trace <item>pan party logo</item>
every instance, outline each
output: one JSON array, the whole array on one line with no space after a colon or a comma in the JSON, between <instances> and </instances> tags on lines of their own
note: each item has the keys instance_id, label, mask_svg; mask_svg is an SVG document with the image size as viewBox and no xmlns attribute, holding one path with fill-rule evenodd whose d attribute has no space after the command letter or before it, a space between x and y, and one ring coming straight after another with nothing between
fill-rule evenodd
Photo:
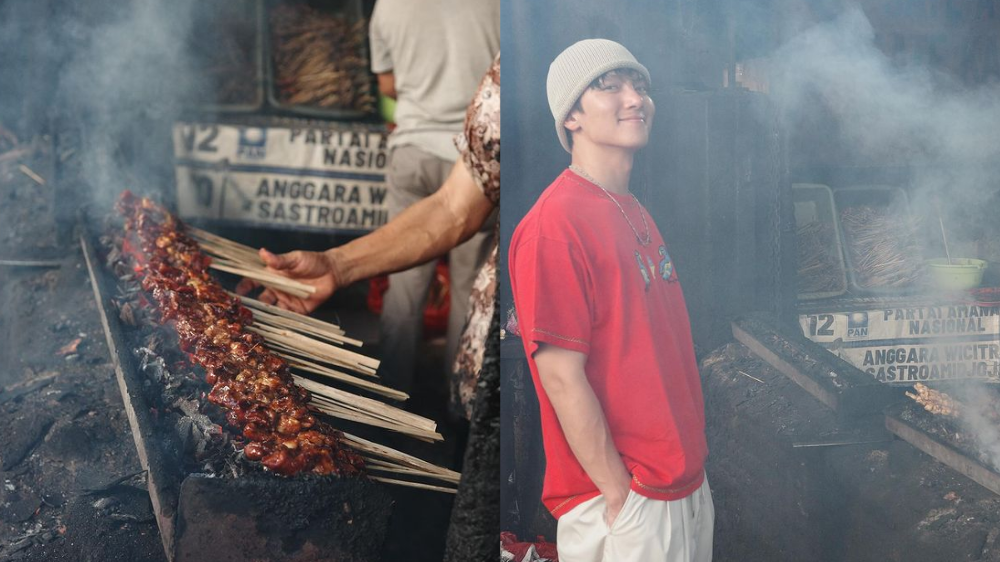
<instances>
[{"instance_id":1,"label":"pan party logo","mask_svg":"<svg viewBox=\"0 0 1000 562\"><path fill-rule=\"evenodd\" d=\"M266 150L267 130L264 128L240 128L239 135L238 150L237 155L240 159L251 160L263 160L266 156Z\"/></svg>"},{"instance_id":2,"label":"pan party logo","mask_svg":"<svg viewBox=\"0 0 1000 562\"><path fill-rule=\"evenodd\" d=\"M847 339L867 338L869 335L869 320L867 312L855 312L848 315Z\"/></svg>"}]
</instances>

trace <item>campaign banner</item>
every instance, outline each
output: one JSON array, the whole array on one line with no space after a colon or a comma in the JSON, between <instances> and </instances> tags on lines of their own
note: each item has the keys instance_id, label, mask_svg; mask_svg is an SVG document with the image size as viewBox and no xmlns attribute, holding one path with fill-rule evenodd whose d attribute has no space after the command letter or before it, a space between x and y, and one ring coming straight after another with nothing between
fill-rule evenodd
<instances>
[{"instance_id":1,"label":"campaign banner","mask_svg":"<svg viewBox=\"0 0 1000 562\"><path fill-rule=\"evenodd\" d=\"M178 212L183 219L206 219L270 228L362 233L376 229L388 221L385 172L388 164L387 132L382 128L347 127L337 128L258 127L227 124L178 122L173 130Z\"/></svg>"},{"instance_id":2,"label":"campaign banner","mask_svg":"<svg viewBox=\"0 0 1000 562\"><path fill-rule=\"evenodd\" d=\"M976 342L905 344L865 347L846 347L837 351L839 356L881 382L911 384L919 382L976 379L1000 381L1000 342L995 341Z\"/></svg>"},{"instance_id":3,"label":"campaign banner","mask_svg":"<svg viewBox=\"0 0 1000 562\"><path fill-rule=\"evenodd\" d=\"M1000 306L971 304L951 304L939 306L889 307L856 311L801 314L798 321L804 335L881 382L906 384L939 380L979 379L1000 381Z\"/></svg>"}]
</instances>

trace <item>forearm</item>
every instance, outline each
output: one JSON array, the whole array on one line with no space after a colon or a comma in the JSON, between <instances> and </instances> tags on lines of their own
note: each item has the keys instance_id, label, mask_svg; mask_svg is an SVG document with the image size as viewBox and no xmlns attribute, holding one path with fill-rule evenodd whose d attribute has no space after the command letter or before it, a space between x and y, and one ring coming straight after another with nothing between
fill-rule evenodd
<instances>
[{"instance_id":1,"label":"forearm","mask_svg":"<svg viewBox=\"0 0 1000 562\"><path fill-rule=\"evenodd\" d=\"M341 286L377 275L403 270L441 256L476 233L486 220L493 208L493 203L483 194L462 162L457 162L442 187L434 194L411 206L387 224L370 234L327 252L336 269L335 274Z\"/></svg>"},{"instance_id":2,"label":"forearm","mask_svg":"<svg viewBox=\"0 0 1000 562\"><path fill-rule=\"evenodd\" d=\"M579 463L604 496L623 501L631 478L614 443L602 408L582 369L576 373L551 373L543 379L543 386L556 414L568 443Z\"/></svg>"},{"instance_id":3,"label":"forearm","mask_svg":"<svg viewBox=\"0 0 1000 562\"><path fill-rule=\"evenodd\" d=\"M327 251L340 269L337 276L346 284L377 275L403 270L441 256L459 243L465 230L463 220L453 215L439 196L435 194L416 203L385 225L372 233L357 239L347 244Z\"/></svg>"}]
</instances>

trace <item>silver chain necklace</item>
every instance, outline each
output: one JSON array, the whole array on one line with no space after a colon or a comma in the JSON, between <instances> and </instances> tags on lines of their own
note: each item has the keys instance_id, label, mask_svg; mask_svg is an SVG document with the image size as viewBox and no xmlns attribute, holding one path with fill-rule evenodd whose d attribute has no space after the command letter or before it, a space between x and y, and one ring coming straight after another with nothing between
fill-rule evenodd
<instances>
[{"instance_id":1,"label":"silver chain necklace","mask_svg":"<svg viewBox=\"0 0 1000 562\"><path fill-rule=\"evenodd\" d=\"M630 193L640 213L645 232L645 237L640 237L639 233L627 215L620 203L612 196L608 190L595 179L580 168L575 165L571 164L569 169L600 188L611 201L616 205L634 234L638 243L642 246L647 246L651 241L651 233L640 203L634 194Z\"/></svg>"}]
</instances>

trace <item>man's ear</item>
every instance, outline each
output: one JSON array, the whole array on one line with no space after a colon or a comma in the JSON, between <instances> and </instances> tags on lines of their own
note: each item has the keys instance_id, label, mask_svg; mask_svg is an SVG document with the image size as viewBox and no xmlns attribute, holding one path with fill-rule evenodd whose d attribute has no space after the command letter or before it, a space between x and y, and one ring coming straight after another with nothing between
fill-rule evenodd
<instances>
[{"instance_id":1,"label":"man's ear","mask_svg":"<svg viewBox=\"0 0 1000 562\"><path fill-rule=\"evenodd\" d=\"M571 111L564 122L564 127L570 131L574 132L579 130L582 127L577 118L577 111Z\"/></svg>"}]
</instances>

